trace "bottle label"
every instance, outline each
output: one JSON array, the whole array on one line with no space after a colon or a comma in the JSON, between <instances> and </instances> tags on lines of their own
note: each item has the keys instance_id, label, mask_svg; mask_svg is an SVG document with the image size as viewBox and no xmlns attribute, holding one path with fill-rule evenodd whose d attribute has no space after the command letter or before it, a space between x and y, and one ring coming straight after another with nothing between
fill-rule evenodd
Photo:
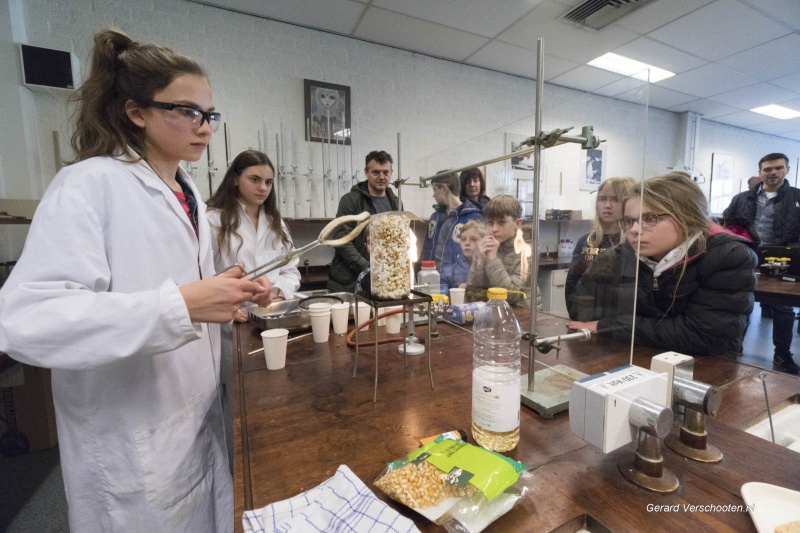
<instances>
[{"instance_id":1,"label":"bottle label","mask_svg":"<svg viewBox=\"0 0 800 533\"><path fill-rule=\"evenodd\" d=\"M472 412L472 420L479 426L484 429L495 432L505 432L512 431L520 426L520 374L518 370L481 366L473 369Z\"/></svg>"}]
</instances>

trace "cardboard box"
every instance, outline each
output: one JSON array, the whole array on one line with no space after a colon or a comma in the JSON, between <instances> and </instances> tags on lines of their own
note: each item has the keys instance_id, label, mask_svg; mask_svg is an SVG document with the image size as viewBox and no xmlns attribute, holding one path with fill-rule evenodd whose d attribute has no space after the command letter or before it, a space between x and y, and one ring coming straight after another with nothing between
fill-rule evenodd
<instances>
[{"instance_id":1,"label":"cardboard box","mask_svg":"<svg viewBox=\"0 0 800 533\"><path fill-rule=\"evenodd\" d=\"M3 404L0 413L4 419L0 421L0 439L7 433L8 428L5 422L8 414L12 408L16 419L16 429L27 437L30 444L30 452L40 451L54 447L58 443L51 384L51 374L49 369L40 368L27 365L21 365L23 369L24 384L2 389Z\"/></svg>"}]
</instances>

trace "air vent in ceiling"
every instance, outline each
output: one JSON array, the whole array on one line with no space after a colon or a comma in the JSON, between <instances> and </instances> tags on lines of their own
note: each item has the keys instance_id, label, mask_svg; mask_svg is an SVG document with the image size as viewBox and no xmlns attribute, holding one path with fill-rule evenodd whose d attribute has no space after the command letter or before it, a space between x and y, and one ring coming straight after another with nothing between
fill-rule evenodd
<instances>
[{"instance_id":1,"label":"air vent in ceiling","mask_svg":"<svg viewBox=\"0 0 800 533\"><path fill-rule=\"evenodd\" d=\"M587 0L577 6L561 17L566 20L583 26L597 30L601 29L649 3L656 0Z\"/></svg>"}]
</instances>

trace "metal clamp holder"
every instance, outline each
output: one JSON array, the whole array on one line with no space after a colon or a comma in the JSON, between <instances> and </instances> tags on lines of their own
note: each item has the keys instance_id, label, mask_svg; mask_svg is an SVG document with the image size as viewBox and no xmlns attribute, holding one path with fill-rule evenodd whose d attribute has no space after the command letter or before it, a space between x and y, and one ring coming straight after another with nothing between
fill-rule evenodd
<instances>
[{"instance_id":1,"label":"metal clamp holder","mask_svg":"<svg viewBox=\"0 0 800 533\"><path fill-rule=\"evenodd\" d=\"M445 303L442 299L439 299L431 305L429 313L429 329L432 341L440 340L441 337L438 330L438 319L448 320L446 319L453 314L452 310L449 303Z\"/></svg>"},{"instance_id":2,"label":"metal clamp holder","mask_svg":"<svg viewBox=\"0 0 800 533\"><path fill-rule=\"evenodd\" d=\"M675 376L673 380L673 405L681 405L685 409L681 426L679 436L671 435L666 438L666 445L677 454L696 461L707 463L721 462L723 456L719 449L707 442L706 421L706 415L715 416L721 404L721 390L715 386Z\"/></svg>"},{"instance_id":3,"label":"metal clamp holder","mask_svg":"<svg viewBox=\"0 0 800 533\"><path fill-rule=\"evenodd\" d=\"M561 342L576 340L581 341L589 340L591 337L591 332L587 329L580 329L575 333L546 337L538 337L531 333L525 333L522 340L527 340L531 346L543 354L549 353L552 349L556 349L556 360L560 356Z\"/></svg>"},{"instance_id":4,"label":"metal clamp holder","mask_svg":"<svg viewBox=\"0 0 800 533\"><path fill-rule=\"evenodd\" d=\"M672 493L678 489L679 483L675 475L664 467L661 451L661 440L670 433L673 415L670 408L642 398L637 398L632 401L628 416L630 424L638 429L638 446L633 459L623 460L619 465L619 469L623 476L631 482L650 491L661 493Z\"/></svg>"}]
</instances>

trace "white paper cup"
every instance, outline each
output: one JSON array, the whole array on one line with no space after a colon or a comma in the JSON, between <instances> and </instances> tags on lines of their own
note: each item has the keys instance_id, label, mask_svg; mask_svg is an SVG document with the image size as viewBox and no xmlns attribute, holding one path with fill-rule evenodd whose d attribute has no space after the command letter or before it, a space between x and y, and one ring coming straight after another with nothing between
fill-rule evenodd
<instances>
[{"instance_id":1,"label":"white paper cup","mask_svg":"<svg viewBox=\"0 0 800 533\"><path fill-rule=\"evenodd\" d=\"M350 308L350 303L337 303L330 306L331 313L331 317L334 333L340 335L347 333Z\"/></svg>"},{"instance_id":2,"label":"white paper cup","mask_svg":"<svg viewBox=\"0 0 800 533\"><path fill-rule=\"evenodd\" d=\"M288 336L288 330L279 328L262 331L261 336L264 347L267 369L272 370L281 369L285 367Z\"/></svg>"},{"instance_id":3,"label":"white paper cup","mask_svg":"<svg viewBox=\"0 0 800 533\"><path fill-rule=\"evenodd\" d=\"M327 342L329 338L331 317L331 312L330 307L326 309L317 309L310 312L311 322L314 341L316 343L323 343Z\"/></svg>"},{"instance_id":4,"label":"white paper cup","mask_svg":"<svg viewBox=\"0 0 800 533\"><path fill-rule=\"evenodd\" d=\"M308 307L308 311L311 312L328 310L331 308L331 304L323 302L319 302L317 303L311 303Z\"/></svg>"},{"instance_id":5,"label":"white paper cup","mask_svg":"<svg viewBox=\"0 0 800 533\"><path fill-rule=\"evenodd\" d=\"M385 308L385 311L392 311L396 310L401 311L397 313L390 315L386 317L386 334L398 334L401 328L403 315L402 311L403 307L401 306L393 306L391 307Z\"/></svg>"},{"instance_id":6,"label":"white paper cup","mask_svg":"<svg viewBox=\"0 0 800 533\"><path fill-rule=\"evenodd\" d=\"M465 300L465 288L452 288L449 290L450 304L453 305L463 305Z\"/></svg>"},{"instance_id":7,"label":"white paper cup","mask_svg":"<svg viewBox=\"0 0 800 533\"><path fill-rule=\"evenodd\" d=\"M385 317L381 318L378 318L379 315L386 312L387 308L381 308L377 309L374 309L374 313L373 314L376 319L376 327L379 326L385 326L386 324L386 319Z\"/></svg>"},{"instance_id":8,"label":"white paper cup","mask_svg":"<svg viewBox=\"0 0 800 533\"><path fill-rule=\"evenodd\" d=\"M356 324L359 325L364 322L365 322L370 318L370 314L371 306L364 302L357 302L357 314L354 308L354 316ZM369 325L367 325L363 327L358 331L365 331L369 330Z\"/></svg>"}]
</instances>

